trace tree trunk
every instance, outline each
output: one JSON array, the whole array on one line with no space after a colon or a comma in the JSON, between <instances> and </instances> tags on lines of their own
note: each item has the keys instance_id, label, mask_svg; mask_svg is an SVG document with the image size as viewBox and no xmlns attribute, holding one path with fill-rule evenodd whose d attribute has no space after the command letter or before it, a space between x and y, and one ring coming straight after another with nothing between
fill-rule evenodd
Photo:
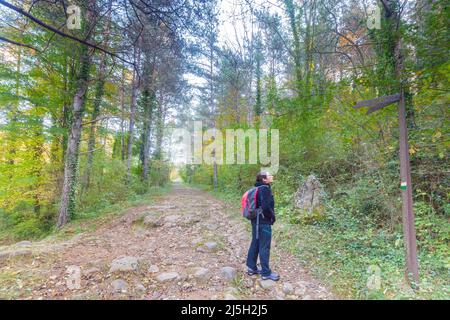
<instances>
[{"instance_id":1,"label":"tree trunk","mask_svg":"<svg viewBox=\"0 0 450 320\"><path fill-rule=\"evenodd\" d=\"M91 63L91 56L89 48L83 45L81 55L81 67L77 83L77 87L73 101L73 113L67 145L64 172L64 178L59 215L56 227L60 228L66 224L74 213L75 205L75 198L77 182L77 171L79 151L79 146L82 130L82 122L86 100L86 96L88 88L89 74ZM94 21L94 16L93 11L95 7L95 0L90 0L86 16L87 16L86 29L90 30Z\"/></svg>"},{"instance_id":2,"label":"tree trunk","mask_svg":"<svg viewBox=\"0 0 450 320\"><path fill-rule=\"evenodd\" d=\"M34 206L33 204L35 214L39 215L41 211L41 188L43 183L42 179L42 175L44 160L42 157L44 150L44 145L43 124L43 120L42 116L36 116L33 127L35 144L32 149L34 163L32 171L32 175L36 178L36 183L33 187L34 199Z\"/></svg>"},{"instance_id":3,"label":"tree trunk","mask_svg":"<svg viewBox=\"0 0 450 320\"><path fill-rule=\"evenodd\" d=\"M163 106L162 106L164 102L162 95L161 95L160 99L161 100L157 102L157 107L156 128L156 142L154 156L155 159L160 160L162 159L162 151L163 129Z\"/></svg>"},{"instance_id":4,"label":"tree trunk","mask_svg":"<svg viewBox=\"0 0 450 320\"><path fill-rule=\"evenodd\" d=\"M144 111L144 128L142 138L143 153L142 156L142 175L141 177L143 182L148 182L149 168L149 162L151 142L151 126L152 122L153 108L155 97L153 92L147 92L146 94L148 95L145 102Z\"/></svg>"},{"instance_id":5,"label":"tree trunk","mask_svg":"<svg viewBox=\"0 0 450 320\"><path fill-rule=\"evenodd\" d=\"M22 59L22 49L18 48L17 56L16 75L15 93L16 97L16 102L12 103L9 112L8 110L9 116L8 114L9 122L9 133L7 137L8 141L7 146L8 144L8 150L6 159L9 165L15 165L16 143L17 139L16 138L17 117L17 113L19 109L19 100L21 83L20 82L21 65ZM10 179L12 178L10 175Z\"/></svg>"},{"instance_id":6,"label":"tree trunk","mask_svg":"<svg viewBox=\"0 0 450 320\"><path fill-rule=\"evenodd\" d=\"M93 103L93 107L89 137L88 141L87 160L85 169L82 181L82 192L89 188L90 182L90 176L94 157L94 153L96 141L96 129L98 125L98 118L100 114L101 104L104 93L105 77L107 64L106 61L106 55L104 52L101 57L100 65L98 73L98 77L96 86L95 91L95 97ZM109 0L108 15L105 27L103 31L104 37L104 46L106 47L108 43L111 17L112 0Z\"/></svg>"},{"instance_id":7,"label":"tree trunk","mask_svg":"<svg viewBox=\"0 0 450 320\"><path fill-rule=\"evenodd\" d=\"M210 97L210 107L212 110L211 114L212 120L212 124L215 131L216 127L216 109L214 99L214 85L213 80L214 72L213 68L214 64L214 52L213 48L214 44L214 37L213 39L211 35L210 42ZM216 158L216 153L214 150L213 159L213 182L214 190L217 191L218 187L218 168Z\"/></svg>"},{"instance_id":8,"label":"tree trunk","mask_svg":"<svg viewBox=\"0 0 450 320\"><path fill-rule=\"evenodd\" d=\"M255 119L257 123L260 121L260 117L262 113L262 87L261 78L262 72L261 63L262 57L261 48L261 44L258 40L258 45L256 51L256 96L254 110L255 115Z\"/></svg>"},{"instance_id":9,"label":"tree trunk","mask_svg":"<svg viewBox=\"0 0 450 320\"><path fill-rule=\"evenodd\" d=\"M301 83L303 78L301 66L301 53L299 28L296 20L295 7L292 0L285 0L285 5L289 20L293 37L294 47L293 57L294 63L294 69L297 84L296 85L297 93L298 95L302 94L302 87Z\"/></svg>"},{"instance_id":10,"label":"tree trunk","mask_svg":"<svg viewBox=\"0 0 450 320\"><path fill-rule=\"evenodd\" d=\"M92 122L90 128L88 143L87 156L87 160L85 170L83 176L82 182L82 186L83 192L89 188L90 182L90 176L93 162L95 146L96 142L96 128L98 124L98 118L100 114L101 103L104 93L104 86L105 80L104 78L106 69L105 56L103 54L98 74L98 78L97 84L95 90L95 97L93 103L93 109L91 119Z\"/></svg>"},{"instance_id":11,"label":"tree trunk","mask_svg":"<svg viewBox=\"0 0 450 320\"><path fill-rule=\"evenodd\" d=\"M121 141L121 160L124 161L125 159L125 70L123 70L122 73L121 94L121 102L120 100L121 106Z\"/></svg>"},{"instance_id":12,"label":"tree trunk","mask_svg":"<svg viewBox=\"0 0 450 320\"><path fill-rule=\"evenodd\" d=\"M77 171L79 146L82 128L82 122L88 86L89 69L90 67L91 59L88 48L84 46L82 56L82 66L78 88L75 95L73 105L73 117L68 142L65 160L64 179L62 193L61 204L57 226L59 228L60 228L67 223L74 212L75 204L75 197L77 181Z\"/></svg>"},{"instance_id":13,"label":"tree trunk","mask_svg":"<svg viewBox=\"0 0 450 320\"><path fill-rule=\"evenodd\" d=\"M135 48L135 52L134 57L135 68L133 72L132 87L130 108L129 131L127 150L127 182L129 183L131 180L131 174L132 154L132 150L134 139L134 134L135 116L137 99L138 89L138 84L140 60L140 47Z\"/></svg>"}]
</instances>

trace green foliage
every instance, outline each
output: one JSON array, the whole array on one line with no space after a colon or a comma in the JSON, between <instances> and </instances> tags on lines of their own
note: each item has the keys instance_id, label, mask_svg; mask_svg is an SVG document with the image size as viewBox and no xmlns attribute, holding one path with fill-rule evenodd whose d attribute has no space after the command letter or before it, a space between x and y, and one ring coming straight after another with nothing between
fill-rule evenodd
<instances>
[{"instance_id":1,"label":"green foliage","mask_svg":"<svg viewBox=\"0 0 450 320\"><path fill-rule=\"evenodd\" d=\"M418 201L414 203L415 220L417 236L420 245L419 250L423 249L430 253L439 256L445 257L445 256L449 257L450 234L450 224L447 219L444 218L437 215L434 208L428 204L423 202Z\"/></svg>"},{"instance_id":2,"label":"green foliage","mask_svg":"<svg viewBox=\"0 0 450 320\"><path fill-rule=\"evenodd\" d=\"M308 211L310 210L305 210L293 209L288 215L290 218L290 223L304 224L304 225L317 223L327 219L324 207L323 206L319 206L312 209L314 210Z\"/></svg>"},{"instance_id":3,"label":"green foliage","mask_svg":"<svg viewBox=\"0 0 450 320\"><path fill-rule=\"evenodd\" d=\"M169 182L170 178L171 164L164 160L160 160L154 159L151 163L150 171L149 175L150 181L152 185L161 186L163 186Z\"/></svg>"},{"instance_id":4,"label":"green foliage","mask_svg":"<svg viewBox=\"0 0 450 320\"><path fill-rule=\"evenodd\" d=\"M51 218L53 213L47 208L43 208L39 214L35 213L33 205L25 202L20 202L14 209L14 211L10 211L0 210L0 242L7 241L13 241L31 238L38 239L43 237L49 233L52 229L54 222Z\"/></svg>"},{"instance_id":5,"label":"green foliage","mask_svg":"<svg viewBox=\"0 0 450 320\"><path fill-rule=\"evenodd\" d=\"M133 194L133 190L127 186L125 182L126 174L125 165L122 161L115 159L109 159L100 155L95 157L92 169L90 185L89 187L81 197L78 197L77 209L82 211L99 209L117 202L121 202L125 200Z\"/></svg>"}]
</instances>

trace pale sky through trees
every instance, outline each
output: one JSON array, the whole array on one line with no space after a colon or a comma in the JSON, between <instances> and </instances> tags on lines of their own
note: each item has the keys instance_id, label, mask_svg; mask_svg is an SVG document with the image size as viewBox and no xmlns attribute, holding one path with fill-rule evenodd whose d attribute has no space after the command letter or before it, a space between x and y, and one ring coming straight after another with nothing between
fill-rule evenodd
<instances>
[{"instance_id":1,"label":"pale sky through trees","mask_svg":"<svg viewBox=\"0 0 450 320\"><path fill-rule=\"evenodd\" d=\"M251 40L251 31L250 27L252 18L255 25L257 19L251 13L250 8L257 10L266 9L272 14L277 13L281 16L285 15L281 3L276 4L276 0L272 1L262 0L219 0L218 35L218 47L223 48L229 48L236 50L244 45L245 32L244 23L247 25L248 40ZM207 80L189 72L184 78L193 86L205 85ZM172 141L169 145L171 155L182 147L182 143L176 144ZM195 110L200 102L197 94L195 93L191 108ZM183 156L172 158L173 162L179 164L183 163ZM202 61L202 63L208 64L208 61Z\"/></svg>"}]
</instances>

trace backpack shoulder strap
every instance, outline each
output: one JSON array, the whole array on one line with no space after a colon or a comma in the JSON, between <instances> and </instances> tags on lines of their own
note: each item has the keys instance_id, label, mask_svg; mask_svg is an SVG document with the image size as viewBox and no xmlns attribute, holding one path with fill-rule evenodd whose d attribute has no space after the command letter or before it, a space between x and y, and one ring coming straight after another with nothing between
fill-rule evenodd
<instances>
[{"instance_id":1,"label":"backpack shoulder strap","mask_svg":"<svg viewBox=\"0 0 450 320\"><path fill-rule=\"evenodd\" d=\"M261 187L264 187L269 189L270 190L269 186L267 185L261 185L257 187L254 187L257 189L255 193L256 194L255 196L255 200L257 200L257 195L259 192Z\"/></svg>"},{"instance_id":2,"label":"backpack shoulder strap","mask_svg":"<svg viewBox=\"0 0 450 320\"><path fill-rule=\"evenodd\" d=\"M255 192L259 192L260 190L260 188L265 187L265 188L269 188L269 186L265 185L262 185L254 188L257 188L257 191Z\"/></svg>"}]
</instances>

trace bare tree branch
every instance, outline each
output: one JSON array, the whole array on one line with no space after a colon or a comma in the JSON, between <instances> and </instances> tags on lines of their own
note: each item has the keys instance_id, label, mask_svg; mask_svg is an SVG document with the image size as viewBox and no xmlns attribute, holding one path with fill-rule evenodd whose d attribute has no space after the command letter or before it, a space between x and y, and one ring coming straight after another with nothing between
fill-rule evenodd
<instances>
[{"instance_id":1,"label":"bare tree branch","mask_svg":"<svg viewBox=\"0 0 450 320\"><path fill-rule=\"evenodd\" d=\"M29 45L22 43L17 42L0 36L0 41L2 41L15 45L28 48L38 52L40 52L41 51Z\"/></svg>"},{"instance_id":2,"label":"bare tree branch","mask_svg":"<svg viewBox=\"0 0 450 320\"><path fill-rule=\"evenodd\" d=\"M0 4L28 18L39 25L63 37L73 40L82 44L93 48L99 50L120 60L133 66L133 63L129 61L124 59L116 54L111 52L96 45L86 41L60 31L52 26L47 24L30 14L20 8L9 3L3 0L0 0Z\"/></svg>"}]
</instances>

